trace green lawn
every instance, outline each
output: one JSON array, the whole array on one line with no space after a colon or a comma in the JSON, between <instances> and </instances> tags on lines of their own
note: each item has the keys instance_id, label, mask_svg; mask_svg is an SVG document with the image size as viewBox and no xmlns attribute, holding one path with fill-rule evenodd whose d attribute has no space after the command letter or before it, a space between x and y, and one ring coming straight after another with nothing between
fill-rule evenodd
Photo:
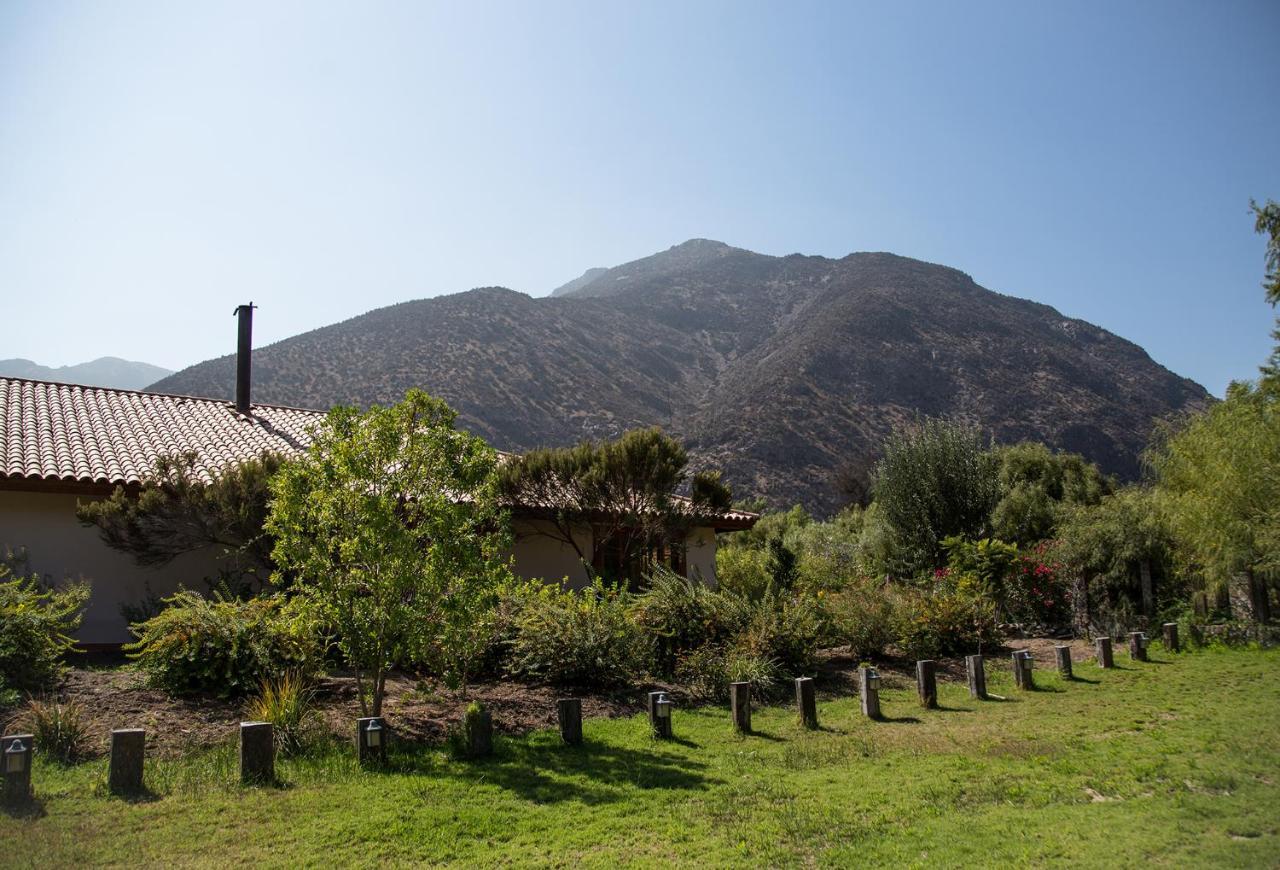
<instances>
[{"instance_id":1,"label":"green lawn","mask_svg":"<svg viewBox=\"0 0 1280 870\"><path fill-rule=\"evenodd\" d=\"M584 747L562 748L553 732L499 742L496 759L477 763L456 762L434 749L398 756L391 772L361 772L343 755L281 763L281 788L243 789L235 784L234 749L148 767L153 799L135 803L104 797L105 760L67 769L41 764L35 772L43 816L23 819L0 815L0 865L204 864L327 865L410 863L609 865L906 865L1265 866L1280 866L1280 651L1214 651L1172 656L1153 646L1152 663L1128 663L1109 673L1078 662L1073 683L1037 669L1040 692L1014 693L1004 660L989 661L991 690L1009 699L971 702L962 683L940 685L941 711L918 710L911 685L883 692L884 722L861 719L855 699L820 700L821 732L805 733L787 708L756 710L754 736L733 736L726 709L676 710L677 742L653 742L642 719L587 721Z\"/></svg>"}]
</instances>

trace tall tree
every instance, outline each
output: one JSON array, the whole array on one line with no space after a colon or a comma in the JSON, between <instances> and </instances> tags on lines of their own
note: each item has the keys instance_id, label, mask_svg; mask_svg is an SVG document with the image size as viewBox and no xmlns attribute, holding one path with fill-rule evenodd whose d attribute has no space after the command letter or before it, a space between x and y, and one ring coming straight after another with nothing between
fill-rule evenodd
<instances>
[{"instance_id":1,"label":"tall tree","mask_svg":"<svg viewBox=\"0 0 1280 870\"><path fill-rule=\"evenodd\" d=\"M415 665L429 668L464 683L480 638L489 632L499 586L510 580L507 517L499 502L496 452L477 437L455 429L456 413L441 401L414 389L398 405L361 412L344 406L330 411L305 454L285 464L272 481L273 496L266 528L276 537L274 556L282 568L297 573L294 589L308 600L335 634L336 642L355 672L363 712L380 716L388 667Z\"/></svg>"},{"instance_id":2,"label":"tall tree","mask_svg":"<svg viewBox=\"0 0 1280 870\"><path fill-rule=\"evenodd\" d=\"M1253 200L1250 204L1255 216L1255 231L1266 236L1265 269L1263 285L1267 301L1274 307L1280 303L1280 204L1269 199L1265 206L1260 206ZM1268 360L1261 368L1260 387L1267 392L1280 395L1280 317L1272 334L1277 343Z\"/></svg>"},{"instance_id":3,"label":"tall tree","mask_svg":"<svg viewBox=\"0 0 1280 870\"><path fill-rule=\"evenodd\" d=\"M904 573L914 573L943 564L942 540L951 536L982 537L989 535L989 517L999 495L996 461L976 429L959 423L936 419L929 419L894 434L885 443L881 460L876 465L873 489L879 518L889 526L897 543L897 569Z\"/></svg>"},{"instance_id":4,"label":"tall tree","mask_svg":"<svg viewBox=\"0 0 1280 870\"><path fill-rule=\"evenodd\" d=\"M1053 537L1064 507L1070 505L1095 505L1106 495L1114 492L1115 483L1079 454L1055 452L1042 443L1024 442L996 448L1000 497L992 512L992 533L1001 540L1026 546Z\"/></svg>"},{"instance_id":5,"label":"tall tree","mask_svg":"<svg viewBox=\"0 0 1280 870\"><path fill-rule=\"evenodd\" d=\"M573 447L537 449L510 460L502 469L502 489L509 503L539 509L548 526L545 533L573 549L589 572L600 569L631 575L643 567L649 552L661 546L681 546L687 530L706 514L721 511L731 503L731 494L716 474L702 472L689 478L687 453L679 442L656 429L630 430L617 440L606 442L583 442ZM688 483L691 496L683 499L677 492Z\"/></svg>"}]
</instances>

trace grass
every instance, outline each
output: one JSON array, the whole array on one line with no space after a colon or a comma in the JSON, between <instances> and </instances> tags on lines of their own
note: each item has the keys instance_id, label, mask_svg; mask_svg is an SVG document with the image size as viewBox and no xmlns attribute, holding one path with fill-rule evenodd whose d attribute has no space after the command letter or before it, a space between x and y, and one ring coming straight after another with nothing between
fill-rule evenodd
<instances>
[{"instance_id":1,"label":"grass","mask_svg":"<svg viewBox=\"0 0 1280 870\"><path fill-rule=\"evenodd\" d=\"M1005 700L972 701L961 683L939 685L940 710L921 711L908 684L881 693L886 722L861 719L855 699L819 700L820 732L804 732L789 708L757 709L753 736L734 736L725 707L675 711L676 741L654 742L642 719L586 721L584 747L564 748L552 731L498 742L495 759L457 762L438 749L393 754L388 771L361 771L344 751L280 761L280 788L242 788L237 783L234 745L182 761L148 761L149 798L132 802L105 796L105 760L69 767L40 763L34 773L41 803L33 817L0 816L3 865L373 865L387 862L612 866L622 864L768 866L881 864L931 866L1051 865L1274 866L1280 863L1280 651L1220 650L1172 656L1153 645L1151 663L1119 662L1112 672L1077 662L1074 682L1042 669L1035 672L1040 691L1016 692L1004 660L989 659L988 688Z\"/></svg>"}]
</instances>

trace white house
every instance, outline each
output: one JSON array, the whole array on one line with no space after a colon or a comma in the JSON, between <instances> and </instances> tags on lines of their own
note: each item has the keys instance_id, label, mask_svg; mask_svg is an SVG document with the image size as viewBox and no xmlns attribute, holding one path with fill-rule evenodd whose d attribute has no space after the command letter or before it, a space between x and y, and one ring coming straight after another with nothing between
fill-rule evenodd
<instances>
[{"instance_id":1,"label":"white house","mask_svg":"<svg viewBox=\"0 0 1280 870\"><path fill-rule=\"evenodd\" d=\"M198 472L208 480L229 466L269 451L287 454L305 450L310 442L309 430L322 419L324 412L248 403L246 388L235 404L211 399L101 388L0 377L0 549L25 549L30 571L53 583L80 576L92 582L92 595L78 639L85 647L112 646L130 639L121 605L139 602L148 592L164 596L182 585L203 591L204 579L216 573L214 551L186 554L161 567L140 567L132 557L105 546L95 528L83 526L74 515L77 501L107 497L117 486L136 493L160 456L195 452ZM515 570L519 575L582 585L587 573L574 549L548 535L535 510L518 508L513 511ZM674 561L692 576L714 584L716 533L752 527L757 516L743 512L700 513ZM592 528L582 527L580 548L591 553Z\"/></svg>"}]
</instances>

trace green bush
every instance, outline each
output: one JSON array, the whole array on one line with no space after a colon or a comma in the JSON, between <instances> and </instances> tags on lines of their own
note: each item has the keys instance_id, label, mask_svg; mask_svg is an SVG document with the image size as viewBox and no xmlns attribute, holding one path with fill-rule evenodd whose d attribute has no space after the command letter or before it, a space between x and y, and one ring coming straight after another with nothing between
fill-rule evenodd
<instances>
[{"instance_id":1,"label":"green bush","mask_svg":"<svg viewBox=\"0 0 1280 870\"><path fill-rule=\"evenodd\" d=\"M548 585L526 595L519 607L508 667L511 674L525 678L587 688L601 688L625 685L639 676L644 670L648 641L640 629L629 617L630 596L621 588L606 585L598 581L580 592L562 590Z\"/></svg>"},{"instance_id":2,"label":"green bush","mask_svg":"<svg viewBox=\"0 0 1280 870\"><path fill-rule=\"evenodd\" d=\"M752 695L762 702L777 700L782 694L783 676L776 662L741 649L728 649L715 645L708 645L689 652L680 658L675 670L676 679L697 700L724 702L728 700L730 683L745 681L752 682Z\"/></svg>"},{"instance_id":3,"label":"green bush","mask_svg":"<svg viewBox=\"0 0 1280 870\"><path fill-rule=\"evenodd\" d=\"M736 644L738 648L758 658L774 661L783 672L792 676L799 676L812 669L816 654L826 636L823 615L814 597L798 596L770 596L755 606L748 624Z\"/></svg>"},{"instance_id":4,"label":"green bush","mask_svg":"<svg viewBox=\"0 0 1280 870\"><path fill-rule=\"evenodd\" d=\"M131 627L140 640L124 647L148 675L150 683L173 694L208 692L223 697L240 696L256 690L263 682L291 670L306 679L316 672L321 658L320 635L311 617L299 601L289 601L277 595L240 600L217 595L209 598L185 589L165 600L166 608L147 621Z\"/></svg>"},{"instance_id":5,"label":"green bush","mask_svg":"<svg viewBox=\"0 0 1280 870\"><path fill-rule=\"evenodd\" d=\"M78 629L90 593L87 583L77 583L58 589L46 589L34 578L15 576L7 563L0 561L0 701L19 692L34 692L51 688L61 674L63 656L73 645L72 633Z\"/></svg>"},{"instance_id":6,"label":"green bush","mask_svg":"<svg viewBox=\"0 0 1280 870\"><path fill-rule=\"evenodd\" d=\"M650 642L654 672L668 677L673 674L678 660L687 653L710 644L722 644L744 628L750 617L750 605L745 599L731 593L714 591L699 581L692 580L665 569L659 569L650 575L648 590L634 598L631 617Z\"/></svg>"},{"instance_id":7,"label":"green bush","mask_svg":"<svg viewBox=\"0 0 1280 870\"><path fill-rule=\"evenodd\" d=\"M826 611L833 640L838 644L847 644L853 657L860 659L870 659L880 656L888 645L894 642L898 616L900 594L887 584L866 580L852 583L842 590L824 596L822 600Z\"/></svg>"},{"instance_id":8,"label":"green bush","mask_svg":"<svg viewBox=\"0 0 1280 870\"><path fill-rule=\"evenodd\" d=\"M900 653L908 658L925 659L949 655L964 655L977 653L994 643L997 638L995 606L984 590L941 582L931 588L910 590L904 596L897 622L896 641Z\"/></svg>"}]
</instances>

